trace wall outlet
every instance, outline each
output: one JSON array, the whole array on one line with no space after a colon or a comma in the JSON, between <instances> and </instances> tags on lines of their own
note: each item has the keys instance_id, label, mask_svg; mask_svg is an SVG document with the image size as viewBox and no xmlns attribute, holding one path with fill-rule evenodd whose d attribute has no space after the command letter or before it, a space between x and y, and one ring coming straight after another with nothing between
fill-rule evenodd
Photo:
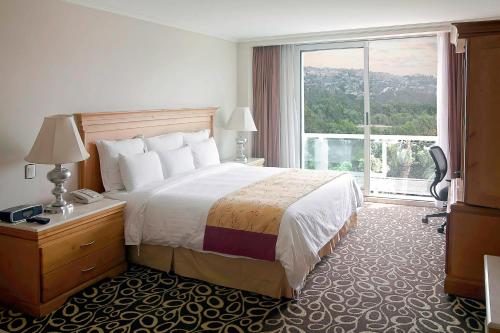
<instances>
[{"instance_id":1,"label":"wall outlet","mask_svg":"<svg viewBox=\"0 0 500 333\"><path fill-rule=\"evenodd\" d=\"M36 177L36 164L26 164L25 167L25 179L32 179Z\"/></svg>"}]
</instances>

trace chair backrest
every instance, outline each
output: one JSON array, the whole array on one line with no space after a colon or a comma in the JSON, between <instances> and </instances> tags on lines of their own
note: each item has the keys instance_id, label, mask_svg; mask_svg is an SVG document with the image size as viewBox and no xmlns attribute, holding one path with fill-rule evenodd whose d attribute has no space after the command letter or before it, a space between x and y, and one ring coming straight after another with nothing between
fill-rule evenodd
<instances>
[{"instance_id":1,"label":"chair backrest","mask_svg":"<svg viewBox=\"0 0 500 333\"><path fill-rule=\"evenodd\" d=\"M430 149L430 154L432 158L435 165L435 177L430 187L430 192L433 197L438 200L443 200L443 198L440 198L439 194L436 189L436 187L445 177L448 169L447 164L447 160L445 155L442 149L438 146L431 146Z\"/></svg>"},{"instance_id":2,"label":"chair backrest","mask_svg":"<svg viewBox=\"0 0 500 333\"><path fill-rule=\"evenodd\" d=\"M437 183L441 182L445 177L447 173L448 168L447 164L447 160L445 155L442 149L438 146L433 146L431 147L430 148L430 154L434 162L435 166L435 181L437 181Z\"/></svg>"}]
</instances>

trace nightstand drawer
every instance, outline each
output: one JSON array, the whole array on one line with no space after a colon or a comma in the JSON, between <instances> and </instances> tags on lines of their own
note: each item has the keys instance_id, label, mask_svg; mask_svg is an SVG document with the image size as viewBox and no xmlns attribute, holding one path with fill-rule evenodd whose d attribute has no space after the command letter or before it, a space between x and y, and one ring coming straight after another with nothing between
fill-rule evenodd
<instances>
[{"instance_id":1,"label":"nightstand drawer","mask_svg":"<svg viewBox=\"0 0 500 333\"><path fill-rule=\"evenodd\" d=\"M46 302L52 299L109 270L119 264L125 261L125 254L123 241L121 239L113 241L109 246L104 248L65 265L56 270L42 276L42 301Z\"/></svg>"},{"instance_id":2,"label":"nightstand drawer","mask_svg":"<svg viewBox=\"0 0 500 333\"><path fill-rule=\"evenodd\" d=\"M41 258L42 274L48 273L72 261L83 257L95 251L103 248L109 245L114 241L118 239L122 240L124 236L122 213L120 212L98 219L93 227L84 227L79 229L73 233L66 235L44 244L41 248Z\"/></svg>"}]
</instances>

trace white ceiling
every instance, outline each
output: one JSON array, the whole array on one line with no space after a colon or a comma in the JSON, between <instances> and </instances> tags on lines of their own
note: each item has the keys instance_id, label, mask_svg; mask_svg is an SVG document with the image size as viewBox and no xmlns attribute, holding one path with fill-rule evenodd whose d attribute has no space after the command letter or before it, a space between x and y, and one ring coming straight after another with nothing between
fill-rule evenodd
<instances>
[{"instance_id":1,"label":"white ceiling","mask_svg":"<svg viewBox=\"0 0 500 333\"><path fill-rule=\"evenodd\" d=\"M295 34L381 27L401 25L468 20L485 18L500 17L500 0L66 0L74 3L191 31L230 40L237 41Z\"/></svg>"}]
</instances>

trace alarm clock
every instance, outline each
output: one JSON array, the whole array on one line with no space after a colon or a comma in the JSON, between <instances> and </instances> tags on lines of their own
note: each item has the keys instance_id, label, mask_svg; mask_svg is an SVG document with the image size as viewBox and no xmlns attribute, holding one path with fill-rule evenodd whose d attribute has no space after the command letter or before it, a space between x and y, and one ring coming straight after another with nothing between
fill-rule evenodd
<instances>
[{"instance_id":1,"label":"alarm clock","mask_svg":"<svg viewBox=\"0 0 500 333\"><path fill-rule=\"evenodd\" d=\"M43 213L43 206L37 204L35 205L22 205L13 207L0 211L0 220L7 222L14 223L33 217L39 215Z\"/></svg>"}]
</instances>

